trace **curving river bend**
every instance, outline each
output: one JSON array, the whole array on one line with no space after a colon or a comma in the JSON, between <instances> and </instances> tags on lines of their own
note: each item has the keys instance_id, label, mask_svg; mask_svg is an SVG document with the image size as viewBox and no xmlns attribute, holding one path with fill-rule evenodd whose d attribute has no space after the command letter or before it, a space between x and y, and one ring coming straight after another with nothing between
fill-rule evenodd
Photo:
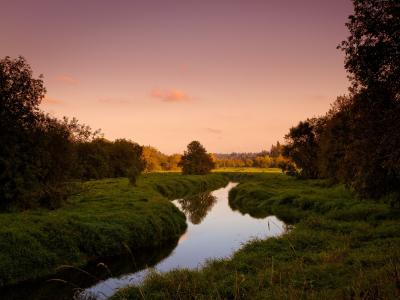
<instances>
[{"instance_id":1,"label":"curving river bend","mask_svg":"<svg viewBox=\"0 0 400 300\"><path fill-rule=\"evenodd\" d=\"M177 245L168 256L150 268L146 268L137 272L107 279L89 288L83 293L95 295L99 299L105 299L110 296L119 288L131 284L140 283L143 279L152 269L162 273L177 268L194 268L201 267L208 259L228 257L239 248L244 243L255 238L264 238L278 236L284 233L287 229L286 225L274 216L270 216L263 219L257 219L247 215L243 215L237 211L233 211L229 206L228 197L229 192L237 183L230 182L226 187L218 189L214 191L197 195L193 197L175 200L173 202L179 209L185 213L188 223L188 227L186 231L180 238Z\"/></svg>"},{"instance_id":2,"label":"curving river bend","mask_svg":"<svg viewBox=\"0 0 400 300\"><path fill-rule=\"evenodd\" d=\"M67 268L46 279L42 279L11 286L1 290L1 299L22 299L39 300L56 299L75 299L90 296L100 300L106 299L115 293L117 289L130 284L140 283L150 271L164 272L177 268L187 268L191 269L200 267L209 259L229 257L245 243L252 239L258 238L262 239L282 235L288 230L287 225L274 216L258 219L233 210L229 205L228 197L229 191L238 184L230 182L227 186L210 192L200 194L187 198L172 201L186 216L188 224L187 230L178 240L157 249L150 249L136 253L131 253L127 248L127 254L115 257L102 258L91 262L84 269L74 268Z\"/></svg>"}]
</instances>

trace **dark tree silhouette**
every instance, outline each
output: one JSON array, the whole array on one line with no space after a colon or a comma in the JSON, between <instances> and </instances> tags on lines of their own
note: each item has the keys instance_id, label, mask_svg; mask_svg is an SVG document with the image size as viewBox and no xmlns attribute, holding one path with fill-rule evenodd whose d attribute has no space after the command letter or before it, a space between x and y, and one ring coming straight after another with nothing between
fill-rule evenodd
<instances>
[{"instance_id":1,"label":"dark tree silhouette","mask_svg":"<svg viewBox=\"0 0 400 300\"><path fill-rule=\"evenodd\" d=\"M214 167L214 163L211 156L207 153L204 147L197 141L192 141L187 147L187 151L185 151L180 161L179 165L182 169L183 174L197 174L201 175L204 174L208 174Z\"/></svg>"},{"instance_id":2,"label":"dark tree silhouette","mask_svg":"<svg viewBox=\"0 0 400 300\"><path fill-rule=\"evenodd\" d=\"M400 131L398 127L400 123L400 6L397 0L378 1L368 0L354 0L354 14L350 16L347 25L351 35L338 47L345 52L345 67L349 73L352 81L351 94L346 97L339 97L329 112L312 125L308 120L291 129L287 137L286 154L293 159L306 177L326 177L349 185L362 196L376 198L387 195L393 205L400 205Z\"/></svg>"},{"instance_id":3,"label":"dark tree silhouette","mask_svg":"<svg viewBox=\"0 0 400 300\"><path fill-rule=\"evenodd\" d=\"M317 157L319 148L318 141L319 131L321 127L321 119L313 118L300 123L296 126L291 128L288 134L285 136L286 144L283 148L283 152L284 156L289 157L296 165L299 169L299 176L306 178L317 178L319 174L317 164Z\"/></svg>"},{"instance_id":4,"label":"dark tree silhouette","mask_svg":"<svg viewBox=\"0 0 400 300\"><path fill-rule=\"evenodd\" d=\"M33 128L38 120L39 105L46 92L41 77L37 79L33 78L32 70L23 57L13 59L6 57L0 60L0 139L1 143L0 152L0 182L1 206L8 206L12 200L18 197L23 197L35 184L35 179L32 173L32 167L35 163L35 159L31 152L35 142L33 138Z\"/></svg>"},{"instance_id":5,"label":"dark tree silhouette","mask_svg":"<svg viewBox=\"0 0 400 300\"><path fill-rule=\"evenodd\" d=\"M390 89L394 88L398 91L400 79L400 5L398 0L387 0L383 1L369 0L353 0L354 8L354 14L349 17L349 21L346 25L350 32L350 36L338 46L345 52L345 67L349 72L354 85L366 87L379 83L384 84Z\"/></svg>"},{"instance_id":6,"label":"dark tree silhouette","mask_svg":"<svg viewBox=\"0 0 400 300\"><path fill-rule=\"evenodd\" d=\"M400 121L400 3L396 0L379 1L369 0L353 0L354 8L354 14L349 17L347 25L351 35L339 46L345 53L345 66L351 76L353 87L352 103L346 113L348 132L348 137L344 140L346 168L341 168L345 182L353 187L363 196L378 197L390 193L397 193L400 199L400 132L398 128ZM333 138L337 138L337 127L331 127Z\"/></svg>"},{"instance_id":7,"label":"dark tree silhouette","mask_svg":"<svg viewBox=\"0 0 400 300\"><path fill-rule=\"evenodd\" d=\"M0 209L17 208L24 209L40 205L50 208L55 208L62 204L69 194L71 185L70 181L78 179L92 179L110 177L129 177L130 183L135 184L137 177L143 169L144 164L141 158L143 148L137 144L127 140L118 140L111 142L99 137L99 132L91 130L89 126L79 124L76 119L69 120L66 118L59 120L46 114L39 110L39 105L46 92L41 77L37 79L33 78L32 70L23 57L13 60L7 57L0 61L0 139L1 143L0 152Z\"/></svg>"},{"instance_id":8,"label":"dark tree silhouette","mask_svg":"<svg viewBox=\"0 0 400 300\"><path fill-rule=\"evenodd\" d=\"M110 177L129 177L132 184L136 183L136 177L144 170L144 162L142 159L142 147L131 141L123 139L119 139L113 142L102 138L97 138L91 141L81 142L75 144L76 150L76 157L78 164L77 169L74 176L78 178L89 179L98 179Z\"/></svg>"},{"instance_id":9,"label":"dark tree silhouette","mask_svg":"<svg viewBox=\"0 0 400 300\"><path fill-rule=\"evenodd\" d=\"M39 105L41 101L45 96L46 90L43 84L42 75L37 79L33 78L33 73L23 56L16 59L12 59L8 56L0 60L0 114L1 134L6 134L13 130L18 130L22 127L28 129L36 119L37 113L39 110Z\"/></svg>"}]
</instances>

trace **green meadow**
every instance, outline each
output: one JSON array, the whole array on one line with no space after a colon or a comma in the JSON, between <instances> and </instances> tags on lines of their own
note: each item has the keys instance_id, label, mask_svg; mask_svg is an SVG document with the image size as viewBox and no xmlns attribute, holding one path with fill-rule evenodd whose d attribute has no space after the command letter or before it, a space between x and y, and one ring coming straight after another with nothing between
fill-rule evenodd
<instances>
[{"instance_id":1,"label":"green meadow","mask_svg":"<svg viewBox=\"0 0 400 300\"><path fill-rule=\"evenodd\" d=\"M216 173L226 172L229 173L282 173L282 170L279 168L269 168L249 167L219 167L221 168L214 169L213 172Z\"/></svg>"}]
</instances>

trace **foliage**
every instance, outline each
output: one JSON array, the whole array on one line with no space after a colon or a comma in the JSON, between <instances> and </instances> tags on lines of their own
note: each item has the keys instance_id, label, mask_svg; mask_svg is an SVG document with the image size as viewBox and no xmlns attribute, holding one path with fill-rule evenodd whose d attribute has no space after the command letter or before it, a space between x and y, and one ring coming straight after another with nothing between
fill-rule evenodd
<instances>
[{"instance_id":1,"label":"foliage","mask_svg":"<svg viewBox=\"0 0 400 300\"><path fill-rule=\"evenodd\" d=\"M142 157L145 163L145 167L144 171L148 172L161 171L161 170L166 171L175 171L180 170L178 164L181 158L180 154L165 155L155 148L150 146L143 146L143 152Z\"/></svg>"},{"instance_id":2,"label":"foliage","mask_svg":"<svg viewBox=\"0 0 400 300\"><path fill-rule=\"evenodd\" d=\"M35 79L31 69L24 58L20 57L14 60L7 57L0 61L0 139L2 143L0 150L0 209L25 209L37 206L42 206L53 209L59 207L68 196L70 181L74 180L129 176L133 183L143 169L143 163L141 159L142 148L135 143L125 140L117 140L112 143L100 137L100 131L92 131L89 126L81 124L74 118L70 120L66 118L59 120L46 114L39 110L39 105L45 94L42 77Z\"/></svg>"},{"instance_id":3,"label":"foliage","mask_svg":"<svg viewBox=\"0 0 400 300\"><path fill-rule=\"evenodd\" d=\"M2 134L6 133L10 134L12 130L29 129L30 125L36 120L36 114L39 110L38 106L44 97L46 90L43 84L42 75L37 79L33 78L33 74L32 70L23 57L19 57L13 60L8 56L0 60L0 92L1 106L0 115ZM10 131L4 131L8 129Z\"/></svg>"},{"instance_id":4,"label":"foliage","mask_svg":"<svg viewBox=\"0 0 400 300\"><path fill-rule=\"evenodd\" d=\"M345 53L345 66L351 76L353 87L352 101L348 110L350 114L345 118L348 128L344 157L349 166L342 171L345 183L356 189L363 196L377 198L390 193L397 193L400 203L400 135L397 125L400 121L400 18L398 1L393 0L376 2L371 0L354 0L354 14L350 16L347 24L350 34L347 40L342 42L340 47ZM331 138L337 138L337 133Z\"/></svg>"},{"instance_id":5,"label":"foliage","mask_svg":"<svg viewBox=\"0 0 400 300\"><path fill-rule=\"evenodd\" d=\"M337 166L337 178L355 189L361 196L378 198L388 193L400 192L400 157L399 153L400 135L396 127L400 120L400 103L395 101L386 88L369 88L361 91L353 97L351 104L343 113L341 112L330 121L330 130L326 134L329 140L343 143L341 147L345 149L342 156L338 156L335 161ZM344 125L347 130L344 135L337 134Z\"/></svg>"},{"instance_id":6,"label":"foliage","mask_svg":"<svg viewBox=\"0 0 400 300\"><path fill-rule=\"evenodd\" d=\"M270 151L264 151L257 153L232 153L228 154L216 153L210 154L216 168L220 169L229 168L276 168L289 169L293 164L286 158L282 154L282 146L278 141L276 145L272 145ZM143 150L142 158L145 162L144 172L174 171L180 171L181 169L178 165L181 159L182 155L178 154L167 155L162 153L154 147L144 145Z\"/></svg>"},{"instance_id":7,"label":"foliage","mask_svg":"<svg viewBox=\"0 0 400 300\"><path fill-rule=\"evenodd\" d=\"M62 126L55 124L53 120L39 112L39 105L44 96L46 91L44 87L42 78L35 79L30 67L22 57L13 60L9 57L0 60L0 139L2 143L0 150L0 180L1 208L9 207L15 199L19 199L20 205L26 206L31 193L36 197L42 192L46 194L48 190L43 192L40 187L46 187L51 184L48 180L52 180L47 174L47 167L43 168L42 163L49 157L49 151L44 147L58 147L57 143L51 143L45 134L47 133L59 141L64 135Z\"/></svg>"},{"instance_id":8,"label":"foliage","mask_svg":"<svg viewBox=\"0 0 400 300\"><path fill-rule=\"evenodd\" d=\"M399 4L397 0L387 0L383 1L367 0L353 0L354 8L354 14L349 17L349 22L346 24L350 32L350 36L338 47L345 52L345 68L349 71L354 87L369 87L378 84L385 86L393 92L399 92L400 72L400 23Z\"/></svg>"},{"instance_id":9,"label":"foliage","mask_svg":"<svg viewBox=\"0 0 400 300\"><path fill-rule=\"evenodd\" d=\"M168 157L153 147L149 146L145 146L144 148L143 146L143 152L142 156L144 161L145 161L145 171L148 172L158 171L163 169L163 167L165 168L166 161Z\"/></svg>"},{"instance_id":10,"label":"foliage","mask_svg":"<svg viewBox=\"0 0 400 300\"><path fill-rule=\"evenodd\" d=\"M351 36L338 47L345 52L345 66L350 75L352 86L350 95L338 98L326 116L306 120L290 130L285 147L285 155L296 163L302 176L308 178L328 178L335 182L342 182L355 190L363 197L371 197L377 199L385 195L391 195L393 205L400 205L400 132L397 127L400 122L400 24L399 4L395 1L354 0L354 14L350 16L347 25Z\"/></svg>"},{"instance_id":11,"label":"foliage","mask_svg":"<svg viewBox=\"0 0 400 300\"><path fill-rule=\"evenodd\" d=\"M171 171L175 171L180 170L179 163L181 159L182 155L180 154L171 154L173 155L169 155L167 158L166 170Z\"/></svg>"},{"instance_id":12,"label":"foliage","mask_svg":"<svg viewBox=\"0 0 400 300\"><path fill-rule=\"evenodd\" d=\"M319 173L318 171L317 162L318 148L319 132L322 126L321 121L322 119L313 118L299 123L296 127L292 127L287 135L285 136L286 144L283 148L283 154L291 159L300 170L299 175L305 178L318 178Z\"/></svg>"},{"instance_id":13,"label":"foliage","mask_svg":"<svg viewBox=\"0 0 400 300\"><path fill-rule=\"evenodd\" d=\"M283 149L282 145L277 141L276 145L271 145L270 151L264 151L257 153L241 153L221 154L219 153L213 154L216 168L241 168L245 167L268 168L285 168L290 162L287 158L283 157L282 153Z\"/></svg>"},{"instance_id":14,"label":"foliage","mask_svg":"<svg viewBox=\"0 0 400 300\"><path fill-rule=\"evenodd\" d=\"M215 166L211 156L207 153L204 147L197 141L193 141L187 145L187 149L184 153L179 164L182 168L183 174L200 174L198 175L208 174Z\"/></svg>"},{"instance_id":15,"label":"foliage","mask_svg":"<svg viewBox=\"0 0 400 300\"><path fill-rule=\"evenodd\" d=\"M112 142L102 138L97 138L91 141L88 141L75 144L76 150L76 157L77 163L76 178L91 179L96 179L122 177L127 177L128 175L137 177L144 168L144 163L141 157L142 153L142 147L135 143L124 139L119 139Z\"/></svg>"},{"instance_id":16,"label":"foliage","mask_svg":"<svg viewBox=\"0 0 400 300\"><path fill-rule=\"evenodd\" d=\"M323 180L299 180L281 174L267 173L257 173L233 189L229 196L230 205L241 212L260 218L273 214L286 221L294 224L283 237L249 242L231 258L208 261L203 268L194 270L180 269L165 273L153 273L139 286L131 286L120 290L112 299L304 299L397 299L400 295L398 290L400 257L399 252L400 241L399 212L386 204L368 200L359 200L341 185L331 185Z\"/></svg>"}]
</instances>

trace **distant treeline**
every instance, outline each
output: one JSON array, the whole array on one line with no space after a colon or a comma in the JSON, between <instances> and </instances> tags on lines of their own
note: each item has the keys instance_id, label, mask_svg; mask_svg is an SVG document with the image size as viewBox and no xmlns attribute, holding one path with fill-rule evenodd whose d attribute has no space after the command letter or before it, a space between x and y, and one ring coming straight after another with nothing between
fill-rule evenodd
<instances>
[{"instance_id":1,"label":"distant treeline","mask_svg":"<svg viewBox=\"0 0 400 300\"><path fill-rule=\"evenodd\" d=\"M282 152L283 148L281 144L277 141L276 145L272 145L269 151L264 151L257 153L241 153L221 154L217 153L213 154L214 161L217 168L230 167L245 167L268 168L284 168L289 162L288 158L283 157Z\"/></svg>"},{"instance_id":2,"label":"distant treeline","mask_svg":"<svg viewBox=\"0 0 400 300\"><path fill-rule=\"evenodd\" d=\"M178 171L181 169L178 165L181 159L182 155L178 154L167 155L162 153L154 147L148 146L143 146L143 153L142 157L145 163L145 168L143 169L147 172L162 171Z\"/></svg>"},{"instance_id":3,"label":"distant treeline","mask_svg":"<svg viewBox=\"0 0 400 300\"><path fill-rule=\"evenodd\" d=\"M354 1L355 11L346 24L350 31L350 36L338 46L345 54L345 67L350 74L351 86L349 95L338 97L326 115L308 119L291 128L286 137L286 144L283 150L284 155L294 161L297 167L297 175L306 178L328 178L335 182L343 182L363 197L379 198L386 195L389 201L396 205L400 204L400 44L400 17L398 1L368 1Z\"/></svg>"},{"instance_id":4,"label":"distant treeline","mask_svg":"<svg viewBox=\"0 0 400 300\"><path fill-rule=\"evenodd\" d=\"M133 142L123 139L112 142L102 138L98 131L93 131L87 126L79 124L76 119L69 120L65 118L60 120L46 114L39 109L39 105L46 92L42 78L34 79L32 75L32 71L24 58L20 57L14 60L7 57L0 61L0 187L0 209L24 209L36 206L42 206L54 208L60 205L71 192L72 182L78 180L96 179L110 177L128 176L133 184L144 166L142 158L142 147Z\"/></svg>"},{"instance_id":5,"label":"distant treeline","mask_svg":"<svg viewBox=\"0 0 400 300\"><path fill-rule=\"evenodd\" d=\"M283 146L278 141L276 145L272 145L269 151L238 153L234 152L229 154L217 153L210 154L216 168L223 168L227 167L234 168L244 167L267 168L278 168L287 169L288 164L290 164L290 160L282 155ZM152 146L143 146L143 153L142 157L145 162L145 172L164 171L181 171L179 164L183 155L177 154L168 155L164 154Z\"/></svg>"}]
</instances>

